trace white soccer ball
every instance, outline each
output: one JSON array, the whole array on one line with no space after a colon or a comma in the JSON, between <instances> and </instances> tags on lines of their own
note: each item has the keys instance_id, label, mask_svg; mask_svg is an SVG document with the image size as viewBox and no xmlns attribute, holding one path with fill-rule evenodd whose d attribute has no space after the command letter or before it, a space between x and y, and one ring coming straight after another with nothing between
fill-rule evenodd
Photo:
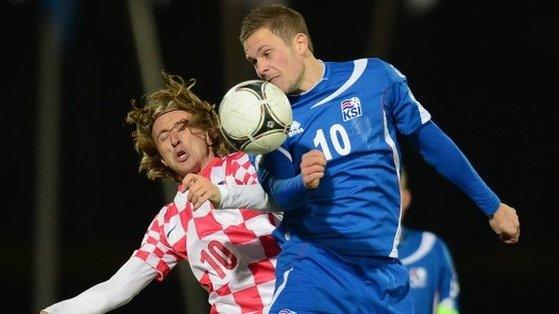
<instances>
[{"instance_id":1,"label":"white soccer ball","mask_svg":"<svg viewBox=\"0 0 559 314\"><path fill-rule=\"evenodd\" d=\"M240 83L231 88L224 96L219 107L220 128L224 136L232 147L250 154L266 154L278 148L286 139L292 120L292 112L290 103L286 95L276 86L271 83L260 80L248 80Z\"/></svg>"}]
</instances>

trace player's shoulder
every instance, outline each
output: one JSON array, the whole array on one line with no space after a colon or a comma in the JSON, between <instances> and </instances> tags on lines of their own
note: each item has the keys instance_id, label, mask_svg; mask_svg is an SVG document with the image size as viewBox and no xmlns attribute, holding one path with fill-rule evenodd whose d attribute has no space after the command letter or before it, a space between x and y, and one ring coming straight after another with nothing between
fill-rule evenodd
<instances>
[{"instance_id":1,"label":"player's shoulder","mask_svg":"<svg viewBox=\"0 0 559 314\"><path fill-rule=\"evenodd\" d=\"M439 235L432 231L424 230L416 230L416 232L420 233L423 238L425 238L429 239L433 241L441 241L441 239L439 236Z\"/></svg>"},{"instance_id":2,"label":"player's shoulder","mask_svg":"<svg viewBox=\"0 0 559 314\"><path fill-rule=\"evenodd\" d=\"M421 231L421 232L423 240L432 242L432 245L435 250L446 250L447 248L446 242L437 234L433 232L424 230Z\"/></svg>"},{"instance_id":3,"label":"player's shoulder","mask_svg":"<svg viewBox=\"0 0 559 314\"><path fill-rule=\"evenodd\" d=\"M354 59L350 60L334 61L329 61L325 62L326 66L336 71L350 71L371 69L375 69L383 68L389 64L379 58L369 57L364 57L362 58Z\"/></svg>"},{"instance_id":4,"label":"player's shoulder","mask_svg":"<svg viewBox=\"0 0 559 314\"><path fill-rule=\"evenodd\" d=\"M402 82L406 80L406 76L394 65L388 61L377 57L366 57L362 58L340 63L340 66L350 67L358 71L362 71L365 76L371 76L375 78L375 80L383 80L389 83L398 82Z\"/></svg>"},{"instance_id":5,"label":"player's shoulder","mask_svg":"<svg viewBox=\"0 0 559 314\"><path fill-rule=\"evenodd\" d=\"M326 72L325 76L331 81L337 83L336 78L367 80L376 82L376 86L390 85L395 82L400 82L405 80L405 76L391 64L384 60L374 57L364 57L362 58L346 61L331 61L325 62L326 68Z\"/></svg>"},{"instance_id":6,"label":"player's shoulder","mask_svg":"<svg viewBox=\"0 0 559 314\"><path fill-rule=\"evenodd\" d=\"M436 234L430 231L406 227L403 231L405 236L406 237L412 239L416 239L417 243L421 246L425 248L431 248L438 245L441 241L440 237Z\"/></svg>"},{"instance_id":7,"label":"player's shoulder","mask_svg":"<svg viewBox=\"0 0 559 314\"><path fill-rule=\"evenodd\" d=\"M374 57L368 59L369 64L370 64L368 68L376 73L383 76L388 80L392 82L401 82L406 80L406 76L398 69L398 67L388 61L378 58Z\"/></svg>"},{"instance_id":8,"label":"player's shoulder","mask_svg":"<svg viewBox=\"0 0 559 314\"><path fill-rule=\"evenodd\" d=\"M217 162L213 164L210 176L216 175L220 173L219 177L225 176L235 172L241 167L248 168L251 164L251 159L249 155L244 152L240 151L236 151L223 156L217 161Z\"/></svg>"},{"instance_id":9,"label":"player's shoulder","mask_svg":"<svg viewBox=\"0 0 559 314\"><path fill-rule=\"evenodd\" d=\"M252 184L257 181L257 177L255 167L255 156L246 153L241 151L238 151L225 156L224 156L220 165L219 169L212 169L212 181L215 184L221 184L216 181L232 183L234 181L238 184Z\"/></svg>"},{"instance_id":10,"label":"player's shoulder","mask_svg":"<svg viewBox=\"0 0 559 314\"><path fill-rule=\"evenodd\" d=\"M149 230L156 231L156 229L162 228L164 225L168 224L172 217L179 215L181 205L177 203L177 198L181 198L181 193L184 199L183 203L186 203L186 198L184 197L184 193L178 192L173 202L170 202L161 207L159 211L155 215L152 220L150 224Z\"/></svg>"},{"instance_id":11,"label":"player's shoulder","mask_svg":"<svg viewBox=\"0 0 559 314\"><path fill-rule=\"evenodd\" d=\"M221 161L221 165L229 162L233 162L241 164L246 164L244 163L250 162L250 156L244 152L242 151L236 151L222 157L220 161Z\"/></svg>"}]
</instances>

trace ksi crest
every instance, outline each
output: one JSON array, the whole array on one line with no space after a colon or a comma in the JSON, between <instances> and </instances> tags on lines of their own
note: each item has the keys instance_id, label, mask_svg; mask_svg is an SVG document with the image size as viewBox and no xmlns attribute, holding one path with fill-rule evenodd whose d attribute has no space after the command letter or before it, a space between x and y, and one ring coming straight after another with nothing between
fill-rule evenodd
<instances>
[{"instance_id":1,"label":"ksi crest","mask_svg":"<svg viewBox=\"0 0 559 314\"><path fill-rule=\"evenodd\" d=\"M357 97L352 97L341 102L341 106L343 121L345 122L352 119L362 116L362 111L360 99Z\"/></svg>"}]
</instances>

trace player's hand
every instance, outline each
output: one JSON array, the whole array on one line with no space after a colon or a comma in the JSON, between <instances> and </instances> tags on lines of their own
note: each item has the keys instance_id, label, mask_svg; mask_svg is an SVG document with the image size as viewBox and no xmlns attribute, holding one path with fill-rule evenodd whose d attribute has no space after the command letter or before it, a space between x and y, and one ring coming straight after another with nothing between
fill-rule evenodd
<instances>
[{"instance_id":1,"label":"player's hand","mask_svg":"<svg viewBox=\"0 0 559 314\"><path fill-rule=\"evenodd\" d=\"M490 225L494 232L498 234L500 239L504 242L508 244L513 244L518 242L520 234L520 229L519 218L517 214L515 209L503 203L502 202L497 210L490 219Z\"/></svg>"},{"instance_id":2,"label":"player's hand","mask_svg":"<svg viewBox=\"0 0 559 314\"><path fill-rule=\"evenodd\" d=\"M323 178L325 173L326 159L324 155L321 151L316 150L312 150L302 155L302 160L300 166L304 184L307 189L316 189L320 183L320 179Z\"/></svg>"},{"instance_id":3,"label":"player's hand","mask_svg":"<svg viewBox=\"0 0 559 314\"><path fill-rule=\"evenodd\" d=\"M219 190L217 186L213 184L210 180L202 176L194 174L188 174L183 178L182 182L183 188L182 186L181 192L188 190L188 194L187 199L193 206L193 210L197 209L205 202L209 200L216 208L219 204L221 198Z\"/></svg>"}]
</instances>

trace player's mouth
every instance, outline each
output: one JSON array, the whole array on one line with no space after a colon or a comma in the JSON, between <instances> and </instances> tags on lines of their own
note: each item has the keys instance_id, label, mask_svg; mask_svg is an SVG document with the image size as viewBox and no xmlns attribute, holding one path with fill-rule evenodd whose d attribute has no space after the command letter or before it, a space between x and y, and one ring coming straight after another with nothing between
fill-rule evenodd
<instances>
[{"instance_id":1,"label":"player's mouth","mask_svg":"<svg viewBox=\"0 0 559 314\"><path fill-rule=\"evenodd\" d=\"M276 82L277 80L279 77L280 76L275 76L273 77L265 79L269 82L274 84L275 80Z\"/></svg>"},{"instance_id":2,"label":"player's mouth","mask_svg":"<svg viewBox=\"0 0 559 314\"><path fill-rule=\"evenodd\" d=\"M176 149L175 152L175 157L178 162L183 162L185 161L189 158L189 154L185 153L187 152L181 149Z\"/></svg>"}]
</instances>

